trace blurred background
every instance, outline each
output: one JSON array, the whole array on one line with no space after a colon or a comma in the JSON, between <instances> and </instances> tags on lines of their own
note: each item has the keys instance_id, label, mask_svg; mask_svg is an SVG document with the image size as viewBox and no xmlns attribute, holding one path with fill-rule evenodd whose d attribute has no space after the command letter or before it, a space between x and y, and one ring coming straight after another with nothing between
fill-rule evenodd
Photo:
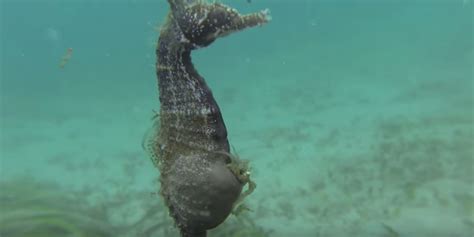
<instances>
[{"instance_id":1,"label":"blurred background","mask_svg":"<svg viewBox=\"0 0 474 237\"><path fill-rule=\"evenodd\" d=\"M257 189L246 201L251 211L232 217L210 233L211 237L361 236L388 237L471 237L474 230L474 165L473 2L469 0L243 0L221 1L247 13L269 8L273 19L269 24L220 39L211 46L192 53L195 66L207 81L221 108L231 143L241 158L249 160ZM151 125L152 111L159 109L155 67L155 47L159 29L168 11L166 0L0 0L0 237L28 237L179 236L159 195L158 172L141 147L142 138Z\"/></svg>"}]
</instances>

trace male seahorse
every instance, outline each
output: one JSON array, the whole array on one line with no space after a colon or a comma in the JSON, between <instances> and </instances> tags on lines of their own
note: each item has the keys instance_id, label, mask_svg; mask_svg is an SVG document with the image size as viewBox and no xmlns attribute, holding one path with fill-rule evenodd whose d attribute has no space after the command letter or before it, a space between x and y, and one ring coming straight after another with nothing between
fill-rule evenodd
<instances>
[{"instance_id":1,"label":"male seahorse","mask_svg":"<svg viewBox=\"0 0 474 237\"><path fill-rule=\"evenodd\" d=\"M268 10L246 15L239 14L236 10L219 3L208 3L202 0L168 0L171 10L160 32L157 48L157 73L159 90L160 110L159 115L155 116L155 124L151 135L147 139L145 143L153 161L160 172L160 192L173 218L183 237L204 237L209 229L216 227L224 221L238 203L256 187L250 180L246 165L230 154L226 128L219 108L203 77L198 74L191 61L191 51L209 45L218 38L243 29L264 24L270 20ZM249 189L242 193L242 189L248 183Z\"/></svg>"}]
</instances>

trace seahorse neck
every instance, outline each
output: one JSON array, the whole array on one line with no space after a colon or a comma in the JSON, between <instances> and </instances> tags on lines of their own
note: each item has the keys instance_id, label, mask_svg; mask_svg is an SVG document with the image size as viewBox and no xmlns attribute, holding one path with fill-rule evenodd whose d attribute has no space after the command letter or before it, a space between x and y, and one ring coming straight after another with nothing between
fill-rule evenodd
<instances>
[{"instance_id":1,"label":"seahorse neck","mask_svg":"<svg viewBox=\"0 0 474 237\"><path fill-rule=\"evenodd\" d=\"M185 99L187 103L193 103L195 107L199 104L204 105L211 94L204 80L195 69L191 59L191 51L192 47L186 41L186 39L179 35L176 28L172 28L166 32L162 32L158 42L157 55L157 72L160 94L160 100L162 108L166 108L168 105L173 106L170 102Z\"/></svg>"}]
</instances>

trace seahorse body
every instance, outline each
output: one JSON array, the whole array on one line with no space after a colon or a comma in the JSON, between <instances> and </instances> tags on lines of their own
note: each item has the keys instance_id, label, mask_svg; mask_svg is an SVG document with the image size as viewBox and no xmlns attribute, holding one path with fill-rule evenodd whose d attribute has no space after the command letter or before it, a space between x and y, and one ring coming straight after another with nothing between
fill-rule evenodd
<instances>
[{"instance_id":1,"label":"seahorse body","mask_svg":"<svg viewBox=\"0 0 474 237\"><path fill-rule=\"evenodd\" d=\"M241 192L245 182L235 170L228 167L233 161L229 153L229 145L226 128L218 105L204 79L198 73L191 62L191 51L211 44L215 39L245 28L260 25L268 21L269 17L266 11L242 16L235 10L219 3L209 4L204 1L168 0L171 10L160 32L157 48L157 73L159 89L160 111L156 119L155 132L147 144L153 160L160 172L161 193L172 216L183 237L199 237L206 236L206 231L222 223L230 213Z\"/></svg>"}]
</instances>

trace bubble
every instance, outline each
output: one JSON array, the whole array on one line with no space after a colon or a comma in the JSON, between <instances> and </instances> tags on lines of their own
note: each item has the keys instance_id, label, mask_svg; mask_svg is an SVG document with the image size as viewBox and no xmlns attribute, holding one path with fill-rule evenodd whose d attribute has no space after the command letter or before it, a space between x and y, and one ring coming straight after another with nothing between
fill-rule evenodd
<instances>
[{"instance_id":1,"label":"bubble","mask_svg":"<svg viewBox=\"0 0 474 237\"><path fill-rule=\"evenodd\" d=\"M57 42L61 40L61 33L56 28L50 27L46 29L46 36L48 40L55 42Z\"/></svg>"}]
</instances>

